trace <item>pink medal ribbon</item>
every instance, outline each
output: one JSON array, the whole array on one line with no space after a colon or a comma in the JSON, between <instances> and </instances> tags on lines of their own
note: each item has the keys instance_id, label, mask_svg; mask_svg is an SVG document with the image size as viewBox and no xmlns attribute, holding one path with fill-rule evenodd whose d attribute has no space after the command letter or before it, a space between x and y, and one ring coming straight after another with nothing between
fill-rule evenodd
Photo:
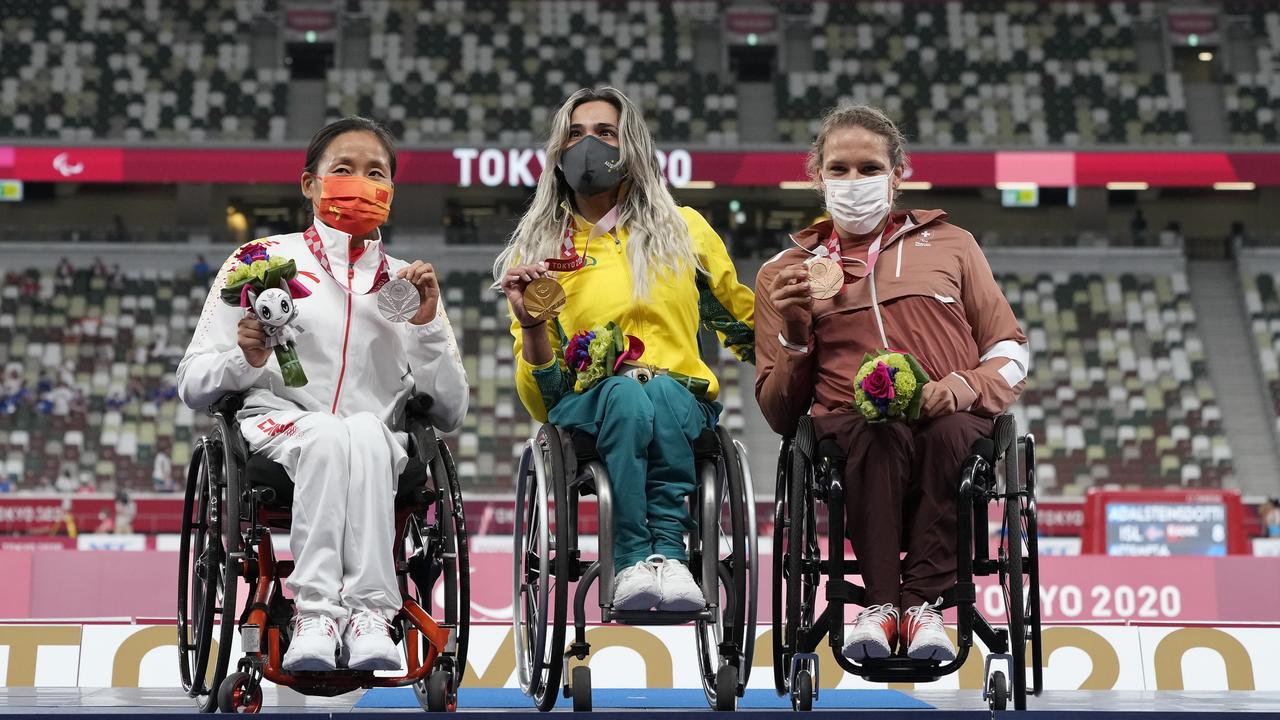
<instances>
[{"instance_id":1,"label":"pink medal ribbon","mask_svg":"<svg viewBox=\"0 0 1280 720\"><path fill-rule=\"evenodd\" d=\"M591 240L613 230L616 226L618 215L618 209L616 205L607 213L592 228L589 234L582 254L577 253L574 241L574 237L576 230L576 223L571 217L565 229L559 258L550 258L544 261L550 270L561 272L571 272L581 269L585 264L586 250Z\"/></svg>"},{"instance_id":2,"label":"pink medal ribbon","mask_svg":"<svg viewBox=\"0 0 1280 720\"><path fill-rule=\"evenodd\" d=\"M380 263L373 284L369 290L363 293L356 293L350 288L344 285L334 276L321 239L318 232L313 224L304 234L304 239L309 249L322 268L347 293L353 295L367 295L378 291L390 281L388 260L384 248L379 244Z\"/></svg>"},{"instance_id":3,"label":"pink medal ribbon","mask_svg":"<svg viewBox=\"0 0 1280 720\"><path fill-rule=\"evenodd\" d=\"M832 233L824 240L822 246L817 254L821 256L827 256L838 262L847 260L864 265L866 269L866 273L863 277L871 275L880 254L884 238L893 236L897 229L897 224L891 219L884 231L868 248L866 261L855 258L847 258L841 255L841 249L840 240L833 223ZM844 272L845 285L849 283L851 273Z\"/></svg>"}]
</instances>

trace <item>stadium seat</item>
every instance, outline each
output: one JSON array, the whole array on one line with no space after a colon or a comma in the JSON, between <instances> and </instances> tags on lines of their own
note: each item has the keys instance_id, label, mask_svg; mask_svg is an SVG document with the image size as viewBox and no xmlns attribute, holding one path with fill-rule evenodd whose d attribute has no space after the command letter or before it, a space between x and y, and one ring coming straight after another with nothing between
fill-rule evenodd
<instances>
[{"instance_id":1,"label":"stadium seat","mask_svg":"<svg viewBox=\"0 0 1280 720\"><path fill-rule=\"evenodd\" d=\"M1085 145L1119 143L1179 146L1190 142L1180 75L1138 73L1133 27L1136 13L1151 12L1145 5L1054 3L787 3L787 16L821 30L813 39L813 70L780 72L776 81L780 141L806 143L815 135L820 111L843 100L883 105L912 142L930 146Z\"/></svg>"},{"instance_id":2,"label":"stadium seat","mask_svg":"<svg viewBox=\"0 0 1280 720\"><path fill-rule=\"evenodd\" d=\"M1220 487L1233 466L1197 331L1185 275L1059 274L1002 274L997 277L1018 318L1022 321L1034 352L1026 389L1012 412L1026 419L1038 441L1040 482L1046 494L1079 496L1092 486L1132 488Z\"/></svg>"}]
</instances>

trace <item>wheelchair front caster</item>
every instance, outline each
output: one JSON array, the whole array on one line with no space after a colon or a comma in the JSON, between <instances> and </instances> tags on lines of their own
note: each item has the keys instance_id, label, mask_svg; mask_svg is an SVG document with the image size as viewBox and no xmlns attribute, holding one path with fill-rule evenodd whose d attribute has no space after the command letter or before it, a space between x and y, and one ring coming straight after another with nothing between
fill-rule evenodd
<instances>
[{"instance_id":1,"label":"wheelchair front caster","mask_svg":"<svg viewBox=\"0 0 1280 720\"><path fill-rule=\"evenodd\" d=\"M443 712L456 710L456 700L452 697L451 674L447 669L440 668L433 671L428 678L427 687L427 698L426 709L430 712Z\"/></svg>"},{"instance_id":2,"label":"wheelchair front caster","mask_svg":"<svg viewBox=\"0 0 1280 720\"><path fill-rule=\"evenodd\" d=\"M812 710L813 702L813 678L811 674L808 670L800 670L797 674L795 680L795 686L792 691L792 702L793 710L798 711L808 711Z\"/></svg>"},{"instance_id":3,"label":"wheelchair front caster","mask_svg":"<svg viewBox=\"0 0 1280 720\"><path fill-rule=\"evenodd\" d=\"M261 686L253 681L252 677L249 672L238 671L227 676L220 685L218 691L218 706L223 713L244 714L257 714L261 709L263 696Z\"/></svg>"},{"instance_id":4,"label":"wheelchair front caster","mask_svg":"<svg viewBox=\"0 0 1280 720\"><path fill-rule=\"evenodd\" d=\"M737 668L729 663L720 667L716 674L716 691L715 710L720 711L734 711L736 707L738 679Z\"/></svg>"},{"instance_id":5,"label":"wheelchair front caster","mask_svg":"<svg viewBox=\"0 0 1280 720\"><path fill-rule=\"evenodd\" d=\"M988 688L987 697L989 708L993 711L1003 711L1006 709L1008 700L1010 695L1005 674L1001 671L996 671L991 676L988 683Z\"/></svg>"},{"instance_id":6,"label":"wheelchair front caster","mask_svg":"<svg viewBox=\"0 0 1280 720\"><path fill-rule=\"evenodd\" d=\"M586 666L573 667L571 675L571 690L573 710L577 712L590 712L592 708L592 689L590 668Z\"/></svg>"}]
</instances>

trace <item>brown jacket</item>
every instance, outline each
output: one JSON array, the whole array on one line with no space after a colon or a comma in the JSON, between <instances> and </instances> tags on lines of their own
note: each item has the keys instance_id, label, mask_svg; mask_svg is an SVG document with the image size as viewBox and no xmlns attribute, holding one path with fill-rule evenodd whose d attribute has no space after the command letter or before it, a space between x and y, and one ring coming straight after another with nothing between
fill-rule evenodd
<instances>
[{"instance_id":1,"label":"brown jacket","mask_svg":"<svg viewBox=\"0 0 1280 720\"><path fill-rule=\"evenodd\" d=\"M1022 391L1029 366L1028 342L972 234L946 222L943 210L914 211L895 215L898 230L884 242L870 282L864 277L853 280L834 299L814 301L807 349L785 348L780 339L785 322L769 297L773 282L780 269L802 261L832 232L830 220L819 223L793 236L798 244L769 260L758 273L756 288L757 401L771 428L783 435L792 433L799 418L808 411L817 416L852 407L853 381L865 353L884 346L872 306L873 283L888 348L915 355L930 377L953 392L958 410L992 417L1006 410ZM853 277L865 274L863 266L846 258L866 259L869 243L851 247L847 241L841 249L846 273Z\"/></svg>"}]
</instances>

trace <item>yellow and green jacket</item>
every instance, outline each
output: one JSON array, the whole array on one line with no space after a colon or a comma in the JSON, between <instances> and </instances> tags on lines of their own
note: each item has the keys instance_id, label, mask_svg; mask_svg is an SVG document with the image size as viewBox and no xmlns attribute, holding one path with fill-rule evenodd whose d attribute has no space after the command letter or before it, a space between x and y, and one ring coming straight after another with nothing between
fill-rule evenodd
<instances>
[{"instance_id":1,"label":"yellow and green jacket","mask_svg":"<svg viewBox=\"0 0 1280 720\"><path fill-rule=\"evenodd\" d=\"M613 322L626 334L636 336L645 344L641 362L693 379L689 387L706 400L714 400L720 391L717 379L701 357L698 339L699 326L711 329L740 360L754 364L754 296L751 289L741 284L722 240L697 211L683 206L681 213L689 227L703 271L690 271L686 276L661 278L651 286L650 297L638 302L633 296L632 270L626 255L628 231L620 227L586 242L593 225L575 214L575 248L587 264L580 270L557 275L568 299L557 320L546 325L556 357L542 365L534 366L522 357L522 330L514 317L511 324L516 362L516 385L521 400L535 421L546 422L548 410L563 396L573 391L574 374L564 365L563 356L568 336Z\"/></svg>"}]
</instances>

